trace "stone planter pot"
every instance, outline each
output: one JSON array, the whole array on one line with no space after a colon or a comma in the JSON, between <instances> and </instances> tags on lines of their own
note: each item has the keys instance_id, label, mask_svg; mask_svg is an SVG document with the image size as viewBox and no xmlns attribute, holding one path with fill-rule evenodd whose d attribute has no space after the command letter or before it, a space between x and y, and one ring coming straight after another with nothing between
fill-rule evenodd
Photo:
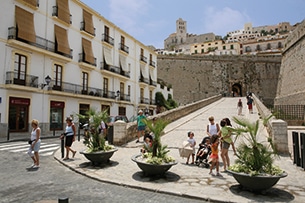
<instances>
[{"instance_id":1,"label":"stone planter pot","mask_svg":"<svg viewBox=\"0 0 305 203\"><path fill-rule=\"evenodd\" d=\"M176 161L172 163L167 163L159 165L154 164L150 164L138 159L139 158L142 156L141 153L140 155L136 155L132 157L132 161L136 162L138 166L143 172L145 176L163 175L163 174L169 170L172 166L177 164L177 161Z\"/></svg>"},{"instance_id":2,"label":"stone planter pot","mask_svg":"<svg viewBox=\"0 0 305 203\"><path fill-rule=\"evenodd\" d=\"M93 165L98 165L102 163L106 163L110 161L110 159L114 153L115 152L119 149L115 148L114 149L107 151L90 152L86 152L86 150L80 152L80 154L83 154L88 160L92 162Z\"/></svg>"},{"instance_id":3,"label":"stone planter pot","mask_svg":"<svg viewBox=\"0 0 305 203\"><path fill-rule=\"evenodd\" d=\"M285 173L281 174L283 175L275 176L265 176L261 175L255 176L251 176L248 174L235 172L227 169L228 173L232 174L236 181L244 188L254 192L261 191L269 189L273 186L278 182L280 178L283 178L287 176L289 174Z\"/></svg>"}]
</instances>

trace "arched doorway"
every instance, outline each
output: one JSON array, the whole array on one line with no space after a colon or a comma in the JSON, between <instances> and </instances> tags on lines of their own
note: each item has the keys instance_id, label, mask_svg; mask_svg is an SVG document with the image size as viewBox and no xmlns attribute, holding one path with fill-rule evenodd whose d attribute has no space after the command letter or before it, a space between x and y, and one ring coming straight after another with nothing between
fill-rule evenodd
<instances>
[{"instance_id":1,"label":"arched doorway","mask_svg":"<svg viewBox=\"0 0 305 203\"><path fill-rule=\"evenodd\" d=\"M232 85L232 90L233 96L240 97L242 97L242 88L241 84L237 83L236 83Z\"/></svg>"}]
</instances>

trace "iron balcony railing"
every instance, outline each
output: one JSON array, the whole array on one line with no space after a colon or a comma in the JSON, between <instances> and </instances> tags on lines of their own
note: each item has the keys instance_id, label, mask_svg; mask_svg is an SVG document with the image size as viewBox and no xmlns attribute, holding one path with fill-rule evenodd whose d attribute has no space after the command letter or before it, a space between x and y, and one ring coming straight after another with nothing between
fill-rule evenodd
<instances>
[{"instance_id":1,"label":"iron balcony railing","mask_svg":"<svg viewBox=\"0 0 305 203\"><path fill-rule=\"evenodd\" d=\"M97 59L94 57L94 62L93 63L91 62L86 61L85 58L85 54L83 53L79 53L79 61L77 62L82 62L95 66L97 65L96 62Z\"/></svg>"},{"instance_id":2,"label":"iron balcony railing","mask_svg":"<svg viewBox=\"0 0 305 203\"><path fill-rule=\"evenodd\" d=\"M150 78L149 82L150 80L149 85L156 86L157 86L157 82L152 80L151 78Z\"/></svg>"},{"instance_id":3,"label":"iron balcony railing","mask_svg":"<svg viewBox=\"0 0 305 203\"><path fill-rule=\"evenodd\" d=\"M83 31L84 31L94 36L96 35L95 32L96 32L96 28L92 28L94 29L93 32L94 33L91 33L86 30L85 29L85 23L86 22L82 21L80 26L80 30Z\"/></svg>"},{"instance_id":4,"label":"iron balcony railing","mask_svg":"<svg viewBox=\"0 0 305 203\"><path fill-rule=\"evenodd\" d=\"M121 50L127 53L129 53L129 47L121 43L119 45L119 50Z\"/></svg>"},{"instance_id":5,"label":"iron balcony railing","mask_svg":"<svg viewBox=\"0 0 305 203\"><path fill-rule=\"evenodd\" d=\"M143 56L145 55L140 55L140 60L146 63L147 63L147 57Z\"/></svg>"},{"instance_id":6,"label":"iron balcony railing","mask_svg":"<svg viewBox=\"0 0 305 203\"><path fill-rule=\"evenodd\" d=\"M103 41L113 46L114 44L114 38L113 38L106 34L103 34L102 37L102 41Z\"/></svg>"},{"instance_id":7,"label":"iron balcony railing","mask_svg":"<svg viewBox=\"0 0 305 203\"><path fill-rule=\"evenodd\" d=\"M149 84L149 79L145 78L142 76L139 77L139 82L143 82L144 83Z\"/></svg>"},{"instance_id":8,"label":"iron balcony railing","mask_svg":"<svg viewBox=\"0 0 305 203\"><path fill-rule=\"evenodd\" d=\"M58 6L53 6L52 16L54 16L58 17ZM72 24L72 16L70 13L70 24Z\"/></svg>"},{"instance_id":9,"label":"iron balcony railing","mask_svg":"<svg viewBox=\"0 0 305 203\"><path fill-rule=\"evenodd\" d=\"M34 43L23 40L18 38L17 35L17 31L16 27L9 27L8 30L8 39L14 39L28 44L45 50L58 54L59 54L72 59L73 54L73 50L71 48L70 50L70 54L63 53L59 52L55 49L55 43L49 40L47 40L38 36L36 36L36 42Z\"/></svg>"},{"instance_id":10,"label":"iron balcony railing","mask_svg":"<svg viewBox=\"0 0 305 203\"><path fill-rule=\"evenodd\" d=\"M13 84L30 87L34 87L37 88L38 86L38 77L36 76L20 73L12 71L7 71L6 74L5 84Z\"/></svg>"},{"instance_id":11,"label":"iron balcony railing","mask_svg":"<svg viewBox=\"0 0 305 203\"><path fill-rule=\"evenodd\" d=\"M100 70L106 70L120 75L124 76L128 78L130 78L130 72L123 71L120 67L115 66L111 65L106 64L108 63L102 62L100 64Z\"/></svg>"},{"instance_id":12,"label":"iron balcony railing","mask_svg":"<svg viewBox=\"0 0 305 203\"><path fill-rule=\"evenodd\" d=\"M151 61L149 62L150 66L155 67L155 62L153 61Z\"/></svg>"},{"instance_id":13,"label":"iron balcony railing","mask_svg":"<svg viewBox=\"0 0 305 203\"><path fill-rule=\"evenodd\" d=\"M150 104L150 99L148 98L140 97L139 100L141 104Z\"/></svg>"}]
</instances>

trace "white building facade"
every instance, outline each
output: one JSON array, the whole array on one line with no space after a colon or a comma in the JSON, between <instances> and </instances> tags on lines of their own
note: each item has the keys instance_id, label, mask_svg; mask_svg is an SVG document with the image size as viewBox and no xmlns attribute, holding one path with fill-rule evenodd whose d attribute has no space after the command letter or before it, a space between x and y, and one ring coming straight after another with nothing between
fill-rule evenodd
<instances>
[{"instance_id":1,"label":"white building facade","mask_svg":"<svg viewBox=\"0 0 305 203\"><path fill-rule=\"evenodd\" d=\"M29 132L31 119L38 119L44 135L55 130L62 131L65 123L65 117L79 113L83 114L90 108L94 108L99 111L107 109L110 115L126 115L128 118L137 114L138 109L148 109L152 115L156 107L154 98L157 90L157 55L151 50L82 2L77 0L7 0L2 2L2 11L0 15L2 20L0 32L0 58L2 74L0 78L0 136L6 136L7 132L14 133Z\"/></svg>"}]
</instances>

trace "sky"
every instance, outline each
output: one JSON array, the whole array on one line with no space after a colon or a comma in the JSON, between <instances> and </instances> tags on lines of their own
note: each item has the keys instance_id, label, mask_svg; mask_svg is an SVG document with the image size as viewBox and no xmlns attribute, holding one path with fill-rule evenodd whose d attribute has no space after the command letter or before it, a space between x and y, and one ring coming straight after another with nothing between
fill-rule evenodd
<instances>
[{"instance_id":1,"label":"sky","mask_svg":"<svg viewBox=\"0 0 305 203\"><path fill-rule=\"evenodd\" d=\"M164 48L164 40L171 34L176 32L176 20L181 18L187 22L187 33L198 34L196 35L213 32L215 35L225 36L227 32L242 29L245 23L251 22L253 27L268 25L275 25L281 22L288 22L292 25L305 20L305 0L226 0L80 0L85 4L92 8L104 17L145 45L152 45L157 48Z\"/></svg>"}]
</instances>

